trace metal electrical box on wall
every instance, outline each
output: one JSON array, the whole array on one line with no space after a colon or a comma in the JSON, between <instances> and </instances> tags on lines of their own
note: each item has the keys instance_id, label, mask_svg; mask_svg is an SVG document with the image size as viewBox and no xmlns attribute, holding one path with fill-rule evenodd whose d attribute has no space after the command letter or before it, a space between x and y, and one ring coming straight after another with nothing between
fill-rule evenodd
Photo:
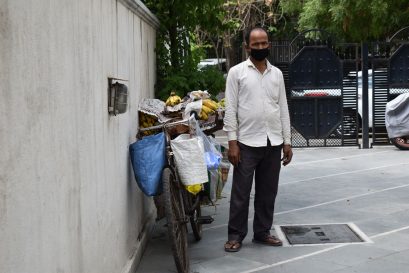
<instances>
[{"instance_id":1,"label":"metal electrical box on wall","mask_svg":"<svg viewBox=\"0 0 409 273\"><path fill-rule=\"evenodd\" d=\"M111 115L123 114L127 111L128 99L128 87L124 84L117 82L120 81L126 81L124 80L113 78L108 78L108 113Z\"/></svg>"}]
</instances>

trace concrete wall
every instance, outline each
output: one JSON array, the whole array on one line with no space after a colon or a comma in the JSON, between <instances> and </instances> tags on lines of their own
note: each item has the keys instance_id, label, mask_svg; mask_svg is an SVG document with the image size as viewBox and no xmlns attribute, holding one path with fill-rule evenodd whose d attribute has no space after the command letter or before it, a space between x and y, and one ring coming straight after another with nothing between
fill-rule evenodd
<instances>
[{"instance_id":1,"label":"concrete wall","mask_svg":"<svg viewBox=\"0 0 409 273\"><path fill-rule=\"evenodd\" d=\"M155 211L152 200L143 196L135 184L128 156L128 145L134 141L137 128L137 105L142 97L153 97L155 74L155 27L157 20L139 4L139 0L0 0L0 238L0 273L93 273L129 272L139 259L149 226L153 222ZM107 77L116 77L128 80L129 96L129 105L127 113L116 116L109 116L107 110Z\"/></svg>"}]
</instances>

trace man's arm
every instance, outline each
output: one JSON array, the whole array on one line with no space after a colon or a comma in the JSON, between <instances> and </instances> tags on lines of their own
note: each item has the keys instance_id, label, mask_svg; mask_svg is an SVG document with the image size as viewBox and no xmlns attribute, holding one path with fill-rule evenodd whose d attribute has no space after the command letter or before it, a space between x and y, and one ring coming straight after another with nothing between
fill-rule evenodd
<instances>
[{"instance_id":1,"label":"man's arm","mask_svg":"<svg viewBox=\"0 0 409 273\"><path fill-rule=\"evenodd\" d=\"M237 137L238 123L237 119L238 91L238 79L236 75L236 71L233 69L231 69L228 74L226 82L225 98L225 110L224 125L223 130L227 133L228 137L229 149L228 156L231 163L236 166L240 160L240 150L237 141Z\"/></svg>"}]
</instances>

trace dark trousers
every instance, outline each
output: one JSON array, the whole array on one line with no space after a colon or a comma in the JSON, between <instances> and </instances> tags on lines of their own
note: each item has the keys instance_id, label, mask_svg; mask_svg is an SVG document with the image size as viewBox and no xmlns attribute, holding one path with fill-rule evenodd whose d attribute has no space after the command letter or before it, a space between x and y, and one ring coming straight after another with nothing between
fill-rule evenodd
<instances>
[{"instance_id":1,"label":"dark trousers","mask_svg":"<svg viewBox=\"0 0 409 273\"><path fill-rule=\"evenodd\" d=\"M234 167L230 206L230 211L228 229L228 239L233 240L242 241L248 233L248 223L249 204L254 174L255 174L255 191L254 208L255 212L253 225L254 237L259 239L263 239L270 234L270 230L273 222L275 199L277 194L280 170L281 166L281 155L282 145L276 146L271 146L269 140L266 147L252 147L239 143L240 151L240 163Z\"/></svg>"}]
</instances>

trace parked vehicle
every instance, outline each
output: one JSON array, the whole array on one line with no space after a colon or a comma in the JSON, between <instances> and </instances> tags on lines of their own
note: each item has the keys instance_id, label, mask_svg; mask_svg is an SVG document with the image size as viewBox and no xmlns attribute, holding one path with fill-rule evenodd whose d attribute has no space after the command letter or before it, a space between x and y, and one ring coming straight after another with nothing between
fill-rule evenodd
<instances>
[{"instance_id":1,"label":"parked vehicle","mask_svg":"<svg viewBox=\"0 0 409 273\"><path fill-rule=\"evenodd\" d=\"M214 67L218 69L223 73L223 77L226 79L227 78L227 74L226 59L224 58L218 58L220 59L215 58L211 58L209 59L205 59L200 61L198 65L198 69L201 70L206 67Z\"/></svg>"},{"instance_id":2,"label":"parked vehicle","mask_svg":"<svg viewBox=\"0 0 409 273\"><path fill-rule=\"evenodd\" d=\"M313 89L309 90L292 90L292 96L341 96L341 89ZM358 112L358 123L359 127L362 121L362 99L363 95L362 86L362 71L359 71L357 75L358 86L357 91L357 96L358 100L357 104ZM371 68L368 72L368 101L369 113L368 118L369 116L369 128L372 128L373 121L372 114L373 89L372 80L372 71ZM356 120L354 116L356 110L352 108L344 108L344 115L349 116L352 120ZM343 81L352 81L352 77L354 77L351 72Z\"/></svg>"},{"instance_id":3,"label":"parked vehicle","mask_svg":"<svg viewBox=\"0 0 409 273\"><path fill-rule=\"evenodd\" d=\"M343 80L344 84L350 82L355 82L355 77L357 77L357 108L347 107L343 107L344 121L344 130L340 125L335 132L337 136L351 137L355 137L357 133L361 127L363 114L362 107L363 90L362 85L362 71L358 71L357 75L352 72L347 75ZM292 97L303 96L341 96L341 89L312 89L310 90L292 90ZM373 117L372 113L373 105L373 98L372 69L368 69L368 106L369 110L368 117L369 128L371 131L373 124ZM357 115L358 110L358 117Z\"/></svg>"},{"instance_id":4,"label":"parked vehicle","mask_svg":"<svg viewBox=\"0 0 409 273\"><path fill-rule=\"evenodd\" d=\"M391 101L387 103L385 113L385 123L389 138L392 144L393 144L398 148L402 150L409 150L409 93L405 93L400 95Z\"/></svg>"},{"instance_id":5,"label":"parked vehicle","mask_svg":"<svg viewBox=\"0 0 409 273\"><path fill-rule=\"evenodd\" d=\"M217 66L220 64L221 71L225 72L226 70L226 59L224 58L218 58L220 59L215 58L211 58L209 59L205 59L200 61L198 65L198 69L201 69L208 66Z\"/></svg>"}]
</instances>

